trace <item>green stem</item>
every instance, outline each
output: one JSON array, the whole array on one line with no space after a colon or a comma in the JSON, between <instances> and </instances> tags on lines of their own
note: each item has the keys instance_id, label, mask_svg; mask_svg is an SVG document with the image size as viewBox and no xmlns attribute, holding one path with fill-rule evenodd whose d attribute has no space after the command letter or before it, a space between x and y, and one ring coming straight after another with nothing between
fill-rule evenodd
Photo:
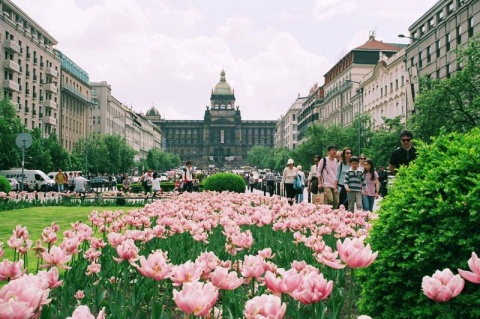
<instances>
[{"instance_id":1,"label":"green stem","mask_svg":"<svg viewBox=\"0 0 480 319\"><path fill-rule=\"evenodd\" d=\"M128 278L128 262L126 261L124 261L124 266L125 264L124 271L124 286L123 297L123 301L122 301L124 309L123 313L124 315L124 319L127 319L127 296Z\"/></svg>"},{"instance_id":2,"label":"green stem","mask_svg":"<svg viewBox=\"0 0 480 319\"><path fill-rule=\"evenodd\" d=\"M156 294L157 282L153 279L152 278L153 282L153 286L152 303L152 313L151 317L152 319L156 318Z\"/></svg>"},{"instance_id":3,"label":"green stem","mask_svg":"<svg viewBox=\"0 0 480 319\"><path fill-rule=\"evenodd\" d=\"M354 270L352 267L350 271L351 275L349 285L349 295L348 302L347 315L347 319L350 319L351 313L353 295L354 281Z\"/></svg>"}]
</instances>

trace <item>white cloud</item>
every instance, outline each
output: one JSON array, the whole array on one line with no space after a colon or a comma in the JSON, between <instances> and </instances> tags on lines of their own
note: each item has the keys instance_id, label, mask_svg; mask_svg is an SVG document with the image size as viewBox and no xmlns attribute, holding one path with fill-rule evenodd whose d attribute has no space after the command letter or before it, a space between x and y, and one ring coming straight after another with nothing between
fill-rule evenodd
<instances>
[{"instance_id":1,"label":"white cloud","mask_svg":"<svg viewBox=\"0 0 480 319\"><path fill-rule=\"evenodd\" d=\"M360 5L351 0L314 0L299 6L289 0L278 0L276 7L253 0L245 0L241 5L218 2L217 6L212 6L212 2L192 2L188 0L161 1L155 0L14 0L17 5L59 41L58 48L89 74L92 82L107 81L111 86L114 97L136 110L145 112L154 104L167 119L202 119L206 105L210 103L211 90L219 80L221 70L225 69L228 82L232 85L244 119L276 119L287 110L298 94L305 95L315 82L323 84L323 76L333 65L334 56L344 47L352 48L367 42L370 23L380 23L379 37L388 34L384 31L392 25L401 33L405 31L405 18L392 16L392 12L398 11L398 4L377 0L367 0ZM394 42L397 32L394 39L389 38L384 42ZM378 8L378 17L372 8Z\"/></svg>"}]
</instances>

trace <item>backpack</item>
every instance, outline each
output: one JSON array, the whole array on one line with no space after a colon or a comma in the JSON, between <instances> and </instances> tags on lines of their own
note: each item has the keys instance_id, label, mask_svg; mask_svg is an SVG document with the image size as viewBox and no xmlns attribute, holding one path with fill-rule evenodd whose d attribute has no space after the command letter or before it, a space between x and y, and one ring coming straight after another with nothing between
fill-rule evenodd
<instances>
[{"instance_id":1,"label":"backpack","mask_svg":"<svg viewBox=\"0 0 480 319\"><path fill-rule=\"evenodd\" d=\"M303 185L302 184L300 175L297 174L297 175L294 180L293 187L296 190L301 190L303 189Z\"/></svg>"}]
</instances>

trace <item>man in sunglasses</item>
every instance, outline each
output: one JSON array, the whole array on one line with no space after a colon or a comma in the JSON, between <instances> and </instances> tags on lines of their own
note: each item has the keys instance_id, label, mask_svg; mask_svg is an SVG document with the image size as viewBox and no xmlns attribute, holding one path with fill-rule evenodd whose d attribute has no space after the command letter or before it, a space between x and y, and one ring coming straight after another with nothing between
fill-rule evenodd
<instances>
[{"instance_id":1,"label":"man in sunglasses","mask_svg":"<svg viewBox=\"0 0 480 319\"><path fill-rule=\"evenodd\" d=\"M402 130L400 134L402 146L397 148L392 154L390 158L389 169L390 173L394 175L396 174L396 170L402 165L408 166L410 162L414 160L417 156L415 147L413 147L411 141L413 137L413 133L408 130Z\"/></svg>"}]
</instances>

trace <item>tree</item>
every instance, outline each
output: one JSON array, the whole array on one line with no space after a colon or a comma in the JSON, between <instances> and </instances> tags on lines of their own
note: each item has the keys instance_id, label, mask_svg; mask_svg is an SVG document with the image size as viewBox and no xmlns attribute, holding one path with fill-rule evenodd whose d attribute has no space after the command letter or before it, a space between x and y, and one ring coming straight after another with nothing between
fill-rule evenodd
<instances>
[{"instance_id":1,"label":"tree","mask_svg":"<svg viewBox=\"0 0 480 319\"><path fill-rule=\"evenodd\" d=\"M269 158L271 158L273 154L272 149L265 146L258 145L254 145L249 151L247 157L248 163L249 161L250 166L255 166L259 168L265 168Z\"/></svg>"},{"instance_id":2,"label":"tree","mask_svg":"<svg viewBox=\"0 0 480 319\"><path fill-rule=\"evenodd\" d=\"M415 114L411 119L412 128L418 138L425 141L429 141L433 137L438 136L441 128L445 128L445 132L467 132L473 128L480 125L480 79L477 74L480 74L480 43L477 38L470 41L467 48L463 50L457 50L457 65L462 68L449 78L443 79L438 79L422 78L422 90L415 102Z\"/></svg>"},{"instance_id":3,"label":"tree","mask_svg":"<svg viewBox=\"0 0 480 319\"><path fill-rule=\"evenodd\" d=\"M18 134L24 131L20 119L16 117L16 112L15 108L10 100L5 98L0 101L0 150L1 154L0 159L0 169L7 169L21 166L21 151L16 145L15 141Z\"/></svg>"}]
</instances>

